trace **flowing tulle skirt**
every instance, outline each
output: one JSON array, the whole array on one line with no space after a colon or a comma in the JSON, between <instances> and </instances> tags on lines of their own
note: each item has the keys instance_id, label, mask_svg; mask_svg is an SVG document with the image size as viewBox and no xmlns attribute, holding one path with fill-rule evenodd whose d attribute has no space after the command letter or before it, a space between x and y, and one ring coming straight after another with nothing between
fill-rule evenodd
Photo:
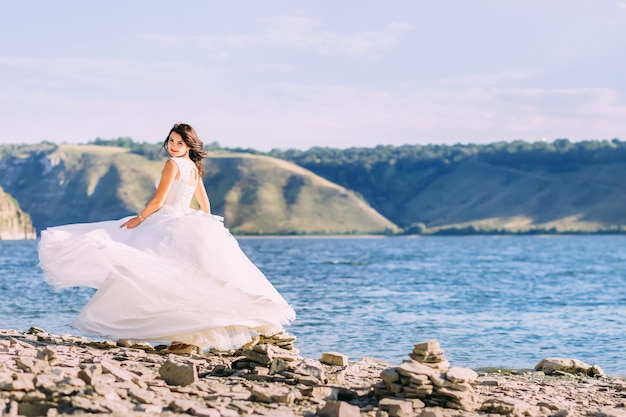
<instances>
[{"instance_id":1,"label":"flowing tulle skirt","mask_svg":"<svg viewBox=\"0 0 626 417\"><path fill-rule=\"evenodd\" d=\"M174 340L206 348L230 349L239 347L248 342L254 334L270 335L282 330L282 326L295 319L295 312L267 279L240 249L238 243L224 226L221 218L191 209L182 211L165 206L134 229L119 228L128 219L51 227L42 232L39 248L40 264L47 282L54 287L85 286L96 288L96 292L72 325L89 333L110 337L155 340Z\"/></svg>"}]
</instances>

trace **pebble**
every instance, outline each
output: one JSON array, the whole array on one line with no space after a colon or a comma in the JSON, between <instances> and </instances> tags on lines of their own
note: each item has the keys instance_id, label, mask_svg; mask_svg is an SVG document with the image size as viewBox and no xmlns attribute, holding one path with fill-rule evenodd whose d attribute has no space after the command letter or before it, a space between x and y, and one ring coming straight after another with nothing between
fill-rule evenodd
<instances>
[{"instance_id":1,"label":"pebble","mask_svg":"<svg viewBox=\"0 0 626 417\"><path fill-rule=\"evenodd\" d=\"M395 367L371 357L351 362L339 352L327 352L318 360L300 356L293 336L283 333L271 337L259 336L243 349L227 352L212 351L205 354L168 355L140 340L98 341L71 335L56 336L36 327L28 331L0 330L0 416L109 416L190 415L210 417L270 416L389 417L400 416L444 417L501 416L625 417L626 382L622 378L610 377L572 361L575 366L554 367L548 357L537 372L479 374L468 368L450 365L436 339L416 343L404 362Z\"/></svg>"}]
</instances>

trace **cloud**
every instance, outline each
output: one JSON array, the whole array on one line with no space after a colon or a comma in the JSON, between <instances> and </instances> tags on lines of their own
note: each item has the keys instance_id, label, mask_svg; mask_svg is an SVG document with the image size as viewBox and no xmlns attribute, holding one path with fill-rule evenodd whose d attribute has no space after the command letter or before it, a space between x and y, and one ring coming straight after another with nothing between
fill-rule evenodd
<instances>
[{"instance_id":1,"label":"cloud","mask_svg":"<svg viewBox=\"0 0 626 417\"><path fill-rule=\"evenodd\" d=\"M527 69L518 69L495 73L491 73L472 75L468 75L449 77L440 78L435 82L441 86L464 86L468 85L479 86L492 86L510 82L514 82L533 79L542 74L539 70Z\"/></svg>"},{"instance_id":2,"label":"cloud","mask_svg":"<svg viewBox=\"0 0 626 417\"><path fill-rule=\"evenodd\" d=\"M575 140L600 138L626 137L626 106L619 104L617 92L610 89L468 89L460 91L417 91L405 94L398 94L372 89L356 89L341 85L307 86L292 84L275 84L270 91L247 98L244 102L233 96L219 97L219 106L209 105L205 110L211 117L202 128L214 134L214 139L226 146L248 146L266 150L272 147L305 149L314 146L348 147L353 146L375 146L379 144L456 143L483 143L521 139L532 141L565 137Z\"/></svg>"},{"instance_id":3,"label":"cloud","mask_svg":"<svg viewBox=\"0 0 626 417\"><path fill-rule=\"evenodd\" d=\"M278 16L261 20L263 28L254 34L202 35L184 35L144 34L138 35L141 39L160 43L179 44L183 43L192 45L196 47L217 50L233 50L257 47L288 48L298 50L310 50L319 54L330 55L348 54L349 55L371 57L398 44L401 39L403 32L412 28L411 24L400 22L392 22L385 28L378 30L353 33L341 33L331 30L325 30L321 21L309 17L288 15L289 16Z\"/></svg>"}]
</instances>

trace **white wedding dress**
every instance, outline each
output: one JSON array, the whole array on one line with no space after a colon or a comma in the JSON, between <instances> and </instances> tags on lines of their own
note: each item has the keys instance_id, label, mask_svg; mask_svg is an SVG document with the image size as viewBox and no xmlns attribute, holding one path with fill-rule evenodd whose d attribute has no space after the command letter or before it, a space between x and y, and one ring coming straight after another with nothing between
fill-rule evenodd
<instances>
[{"instance_id":1,"label":"white wedding dress","mask_svg":"<svg viewBox=\"0 0 626 417\"><path fill-rule=\"evenodd\" d=\"M184 158L172 158L179 166L180 176L174 182L163 207L134 229L119 228L129 217L120 220L52 227L42 231L39 246L39 259L46 281L54 287L85 286L96 288L96 292L72 325L86 332L106 337L177 341L205 348L231 349L245 345L254 334L271 335L282 330L284 325L295 319L295 312L267 279L240 249L238 243L223 225L222 218L189 208L196 185L196 168L193 162Z\"/></svg>"}]
</instances>

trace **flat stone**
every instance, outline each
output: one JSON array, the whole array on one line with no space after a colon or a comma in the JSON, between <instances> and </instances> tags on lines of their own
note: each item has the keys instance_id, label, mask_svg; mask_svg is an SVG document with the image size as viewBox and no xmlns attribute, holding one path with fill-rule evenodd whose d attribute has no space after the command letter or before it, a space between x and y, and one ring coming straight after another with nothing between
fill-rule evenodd
<instances>
[{"instance_id":1,"label":"flat stone","mask_svg":"<svg viewBox=\"0 0 626 417\"><path fill-rule=\"evenodd\" d=\"M387 412L390 417L398 417L411 416L413 413L413 402L409 400L405 400L390 398L385 398L379 401L379 408Z\"/></svg>"},{"instance_id":2,"label":"flat stone","mask_svg":"<svg viewBox=\"0 0 626 417\"><path fill-rule=\"evenodd\" d=\"M21 416L44 416L48 415L48 410L57 408L59 405L53 402L45 401L30 402L22 400L18 404L17 408L17 412Z\"/></svg>"},{"instance_id":3,"label":"flat stone","mask_svg":"<svg viewBox=\"0 0 626 417\"><path fill-rule=\"evenodd\" d=\"M471 383L475 382L479 375L473 370L468 368L456 367L451 367L446 373L446 379L452 382L467 383Z\"/></svg>"},{"instance_id":4,"label":"flat stone","mask_svg":"<svg viewBox=\"0 0 626 417\"><path fill-rule=\"evenodd\" d=\"M97 413L105 413L109 411L108 409L101 405L96 403L89 399L78 395L74 395L76 396L72 396L71 401L72 407L90 412Z\"/></svg>"},{"instance_id":5,"label":"flat stone","mask_svg":"<svg viewBox=\"0 0 626 417\"><path fill-rule=\"evenodd\" d=\"M317 416L322 417L361 417L360 408L342 401L328 401L325 405L317 414Z\"/></svg>"},{"instance_id":6,"label":"flat stone","mask_svg":"<svg viewBox=\"0 0 626 417\"><path fill-rule=\"evenodd\" d=\"M51 368L49 363L47 361L34 358L35 357L18 357L15 362L17 367L25 372L35 374L44 373L50 371Z\"/></svg>"},{"instance_id":7,"label":"flat stone","mask_svg":"<svg viewBox=\"0 0 626 417\"><path fill-rule=\"evenodd\" d=\"M304 376L310 376L318 380L323 382L326 380L325 373L324 369L319 361L312 360L312 359L305 358L295 365L293 372L296 374Z\"/></svg>"},{"instance_id":8,"label":"flat stone","mask_svg":"<svg viewBox=\"0 0 626 417\"><path fill-rule=\"evenodd\" d=\"M107 360L103 360L99 363L102 367L103 373L109 373L115 376L118 381L124 381L131 382L137 380L138 376Z\"/></svg>"},{"instance_id":9,"label":"flat stone","mask_svg":"<svg viewBox=\"0 0 626 417\"><path fill-rule=\"evenodd\" d=\"M276 403L289 404L295 402L295 395L290 389L286 387L274 386L265 387L261 386L253 386L251 390L250 389L251 398L256 401L266 403Z\"/></svg>"},{"instance_id":10,"label":"flat stone","mask_svg":"<svg viewBox=\"0 0 626 417\"><path fill-rule=\"evenodd\" d=\"M626 417L626 410L623 408L607 407L603 407L595 411L587 412L587 416L598 417Z\"/></svg>"},{"instance_id":11,"label":"flat stone","mask_svg":"<svg viewBox=\"0 0 626 417\"><path fill-rule=\"evenodd\" d=\"M435 339L431 339L426 341L414 344L414 352L416 351L420 352L427 351L440 351L441 349L439 341Z\"/></svg>"},{"instance_id":12,"label":"flat stone","mask_svg":"<svg viewBox=\"0 0 626 417\"><path fill-rule=\"evenodd\" d=\"M415 361L406 361L400 365L397 369L399 374L402 375L409 376L413 374L424 375L429 376L438 374L438 372L432 368Z\"/></svg>"},{"instance_id":13,"label":"flat stone","mask_svg":"<svg viewBox=\"0 0 626 417\"><path fill-rule=\"evenodd\" d=\"M195 404L193 401L189 400L178 399L174 399L174 400L170 402L169 406L168 406L170 410L176 413L185 413L193 408Z\"/></svg>"},{"instance_id":14,"label":"flat stone","mask_svg":"<svg viewBox=\"0 0 626 417\"><path fill-rule=\"evenodd\" d=\"M535 408L530 404L524 401L508 397L500 397L496 398L492 398L485 401L480 409L482 411L498 414L520 416L533 416L537 414L534 412Z\"/></svg>"},{"instance_id":15,"label":"flat stone","mask_svg":"<svg viewBox=\"0 0 626 417\"><path fill-rule=\"evenodd\" d=\"M332 400L337 401L338 397L339 390L335 387L323 386L317 386L313 387L308 387L300 390L304 396L323 400L327 401Z\"/></svg>"},{"instance_id":16,"label":"flat stone","mask_svg":"<svg viewBox=\"0 0 626 417\"><path fill-rule=\"evenodd\" d=\"M443 410L439 407L427 407L422 410L418 417L444 417L444 415Z\"/></svg>"},{"instance_id":17,"label":"flat stone","mask_svg":"<svg viewBox=\"0 0 626 417\"><path fill-rule=\"evenodd\" d=\"M334 352L324 352L321 356L320 362L330 365L341 366L348 366L348 357L340 353Z\"/></svg>"},{"instance_id":18,"label":"flat stone","mask_svg":"<svg viewBox=\"0 0 626 417\"><path fill-rule=\"evenodd\" d=\"M14 379L10 380L0 381L0 391L30 391L35 389L34 381L34 374L22 374L18 373L14 375Z\"/></svg>"},{"instance_id":19,"label":"flat stone","mask_svg":"<svg viewBox=\"0 0 626 417\"><path fill-rule=\"evenodd\" d=\"M216 409L207 407L198 407L194 406L191 411L192 411L193 415L197 417L221 417L220 411Z\"/></svg>"},{"instance_id":20,"label":"flat stone","mask_svg":"<svg viewBox=\"0 0 626 417\"><path fill-rule=\"evenodd\" d=\"M577 359L549 357L543 359L535 366L535 370L542 371L547 375L551 375L557 371L567 373L582 373L591 376L605 376L604 372L596 365L592 366L584 362Z\"/></svg>"}]
</instances>

